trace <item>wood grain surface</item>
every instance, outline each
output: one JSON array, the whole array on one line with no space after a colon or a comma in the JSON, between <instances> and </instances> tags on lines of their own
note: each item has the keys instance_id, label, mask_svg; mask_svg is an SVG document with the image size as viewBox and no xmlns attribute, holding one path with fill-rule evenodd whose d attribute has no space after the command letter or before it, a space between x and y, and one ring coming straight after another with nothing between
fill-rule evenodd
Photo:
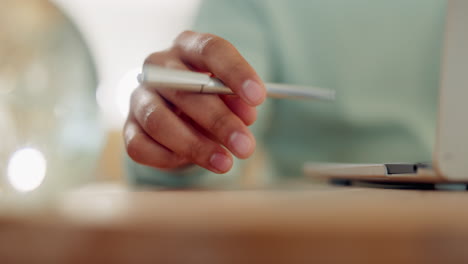
<instances>
[{"instance_id":1,"label":"wood grain surface","mask_svg":"<svg viewBox=\"0 0 468 264\"><path fill-rule=\"evenodd\" d=\"M398 190L343 187L307 187L269 190L143 191L97 186L90 189L70 193L47 209L28 214L3 213L0 217L0 263L341 263L468 263L468 192Z\"/></svg>"}]
</instances>

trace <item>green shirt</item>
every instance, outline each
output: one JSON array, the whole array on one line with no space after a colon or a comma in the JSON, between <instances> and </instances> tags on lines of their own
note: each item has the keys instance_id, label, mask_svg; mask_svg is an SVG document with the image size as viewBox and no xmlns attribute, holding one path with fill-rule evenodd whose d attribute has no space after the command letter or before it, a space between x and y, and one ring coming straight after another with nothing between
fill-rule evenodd
<instances>
[{"instance_id":1,"label":"green shirt","mask_svg":"<svg viewBox=\"0 0 468 264\"><path fill-rule=\"evenodd\" d=\"M252 129L257 139L270 156L272 171L279 175L300 175L305 161L368 162L430 161L434 141L440 61L446 6L446 0L306 0L286 1L282 0L232 1L209 0L203 1L194 30L212 33L231 41L254 67L265 81L310 85L335 89L337 96L336 102L329 102L268 99L260 108L259 119ZM129 161L129 177L136 182L178 186L189 185L229 177L225 175L213 175L201 169L195 172L181 172L186 176L176 176L138 165ZM235 175L240 172L235 169L231 174ZM242 166L242 162L237 162L236 166Z\"/></svg>"}]
</instances>

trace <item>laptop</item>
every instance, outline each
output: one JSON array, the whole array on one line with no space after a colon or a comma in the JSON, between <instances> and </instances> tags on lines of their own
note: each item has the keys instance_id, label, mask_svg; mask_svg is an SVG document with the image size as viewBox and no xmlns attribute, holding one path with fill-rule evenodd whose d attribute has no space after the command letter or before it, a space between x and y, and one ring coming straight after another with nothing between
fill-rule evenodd
<instances>
[{"instance_id":1,"label":"laptop","mask_svg":"<svg viewBox=\"0 0 468 264\"><path fill-rule=\"evenodd\" d=\"M448 0L444 45L442 57L441 79L439 91L438 119L437 124L436 139L432 163L367 164L315 163L305 163L304 170L306 175L334 180L359 180L383 182L445 183L468 183L468 33L466 29L468 22L468 0Z\"/></svg>"}]
</instances>

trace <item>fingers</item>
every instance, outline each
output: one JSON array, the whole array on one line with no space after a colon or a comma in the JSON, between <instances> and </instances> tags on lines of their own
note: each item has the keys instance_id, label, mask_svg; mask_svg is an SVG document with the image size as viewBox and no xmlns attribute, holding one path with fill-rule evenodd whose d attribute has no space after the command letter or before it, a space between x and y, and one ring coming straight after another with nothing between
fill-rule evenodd
<instances>
[{"instance_id":1,"label":"fingers","mask_svg":"<svg viewBox=\"0 0 468 264\"><path fill-rule=\"evenodd\" d=\"M237 96L227 95L226 95L219 96L229 108L234 113L243 121L245 125L249 126L254 123L257 117L257 113L256 108L249 105L245 103L242 99Z\"/></svg>"},{"instance_id":2,"label":"fingers","mask_svg":"<svg viewBox=\"0 0 468 264\"><path fill-rule=\"evenodd\" d=\"M231 169L233 162L231 152L240 158L247 158L252 154L255 148L255 140L247 126L253 123L257 117L255 107L264 101L266 92L263 83L253 69L231 43L214 35L185 32L177 38L173 47L165 51L154 53L146 59L145 64L154 64L170 68L208 72L219 78L235 92L237 96L225 96L193 94L166 90L152 91L148 88L140 87L132 93L131 104L131 111L124 129L125 140L127 151L131 158L140 163L158 168L167 169L177 168L188 164L193 163L217 173L224 173Z\"/></svg>"},{"instance_id":3,"label":"fingers","mask_svg":"<svg viewBox=\"0 0 468 264\"><path fill-rule=\"evenodd\" d=\"M226 173L232 166L233 161L231 154L224 148L206 137L184 122L173 112L169 109L163 99L155 93L141 87L133 93L131 103L134 116L139 125L152 140L163 146L177 155L185 158L198 165L217 173Z\"/></svg>"},{"instance_id":4,"label":"fingers","mask_svg":"<svg viewBox=\"0 0 468 264\"><path fill-rule=\"evenodd\" d=\"M202 95L183 92L165 91L160 91L162 96L171 102L205 130L212 134L213 136L239 158L247 158L252 154L255 148L255 139L241 119L229 109L223 101L216 95Z\"/></svg>"},{"instance_id":5,"label":"fingers","mask_svg":"<svg viewBox=\"0 0 468 264\"><path fill-rule=\"evenodd\" d=\"M164 170L178 168L189 164L188 160L177 155L163 146L152 140L141 128L133 116L130 116L124 127L124 140L128 155L134 160L144 165L156 167Z\"/></svg>"},{"instance_id":6,"label":"fingers","mask_svg":"<svg viewBox=\"0 0 468 264\"><path fill-rule=\"evenodd\" d=\"M247 125L251 125L256 119L256 109L243 101L242 99L237 96L224 96L220 96L226 105ZM185 70L190 70L187 66L180 61L173 58L173 54L171 55L166 51L162 52L157 52L152 54L145 59L145 64L153 64L163 66L170 68Z\"/></svg>"},{"instance_id":7,"label":"fingers","mask_svg":"<svg viewBox=\"0 0 468 264\"><path fill-rule=\"evenodd\" d=\"M247 103L252 106L256 106L262 103L265 99L266 93L263 83L254 70L231 43L217 36L209 34L204 34L187 31L181 34L175 41L174 48L183 62L199 70L210 72L220 79Z\"/></svg>"}]
</instances>

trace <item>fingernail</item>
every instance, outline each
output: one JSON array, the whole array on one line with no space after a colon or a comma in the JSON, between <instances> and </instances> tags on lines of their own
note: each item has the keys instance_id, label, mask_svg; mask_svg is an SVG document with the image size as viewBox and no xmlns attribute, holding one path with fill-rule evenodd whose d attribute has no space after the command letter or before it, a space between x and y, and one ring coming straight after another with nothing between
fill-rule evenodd
<instances>
[{"instance_id":1,"label":"fingernail","mask_svg":"<svg viewBox=\"0 0 468 264\"><path fill-rule=\"evenodd\" d=\"M250 153L253 143L251 139L246 135L243 133L238 132L234 132L230 137L230 144L236 153L240 155L244 156Z\"/></svg>"},{"instance_id":2,"label":"fingernail","mask_svg":"<svg viewBox=\"0 0 468 264\"><path fill-rule=\"evenodd\" d=\"M229 170L230 169L232 165L232 161L227 155L220 153L216 153L211 156L210 161L211 166L215 168L217 170L221 172L225 172Z\"/></svg>"},{"instance_id":3,"label":"fingernail","mask_svg":"<svg viewBox=\"0 0 468 264\"><path fill-rule=\"evenodd\" d=\"M244 95L246 96L249 103L256 105L261 103L264 94L260 85L256 82L251 80L248 80L244 82L242 87Z\"/></svg>"}]
</instances>

